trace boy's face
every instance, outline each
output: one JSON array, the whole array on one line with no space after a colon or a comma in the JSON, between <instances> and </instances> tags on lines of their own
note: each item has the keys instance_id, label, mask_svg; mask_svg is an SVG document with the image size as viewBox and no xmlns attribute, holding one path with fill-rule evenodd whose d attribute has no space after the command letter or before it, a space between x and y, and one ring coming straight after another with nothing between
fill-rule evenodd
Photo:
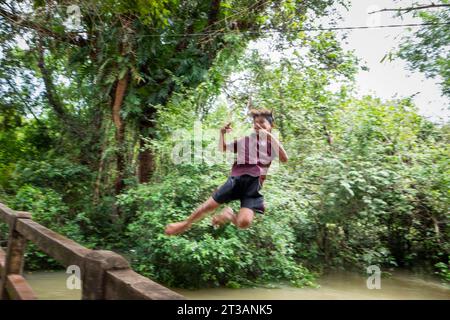
<instances>
[{"instance_id":1,"label":"boy's face","mask_svg":"<svg viewBox=\"0 0 450 320\"><path fill-rule=\"evenodd\" d=\"M254 116L253 125L255 130L257 131L259 130L258 125L263 129L268 130L266 131L271 131L272 127L269 121L263 116L256 116L255 118Z\"/></svg>"}]
</instances>

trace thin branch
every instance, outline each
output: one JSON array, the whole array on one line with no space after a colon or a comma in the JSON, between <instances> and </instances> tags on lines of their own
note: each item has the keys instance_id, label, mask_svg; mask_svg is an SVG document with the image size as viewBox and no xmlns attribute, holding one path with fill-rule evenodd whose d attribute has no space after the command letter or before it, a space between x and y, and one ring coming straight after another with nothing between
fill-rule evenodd
<instances>
[{"instance_id":1,"label":"thin branch","mask_svg":"<svg viewBox=\"0 0 450 320\"><path fill-rule=\"evenodd\" d=\"M10 23L12 26L17 27L31 29L37 31L39 34L49 36L57 40L79 46L85 46L88 44L86 39L82 37L77 33L72 32L62 34L49 29L33 21L27 20L20 16L6 11L0 7L0 16Z\"/></svg>"},{"instance_id":2,"label":"thin branch","mask_svg":"<svg viewBox=\"0 0 450 320\"><path fill-rule=\"evenodd\" d=\"M52 79L51 71L46 67L45 63L44 50L42 45L42 41L39 37L37 41L38 61L38 66L41 72L44 83L45 89L45 94L49 104L62 121L67 125L69 130L75 135L81 138L84 136L83 132L79 129L73 118L67 112L63 104L57 95L55 86L54 85Z\"/></svg>"},{"instance_id":3,"label":"thin branch","mask_svg":"<svg viewBox=\"0 0 450 320\"><path fill-rule=\"evenodd\" d=\"M50 70L47 69L45 64L44 51L41 40L38 40L38 66L41 72L45 87L46 96L50 104L58 115L62 118L66 119L67 117L66 112L61 102L58 97L54 94L55 88L51 78L52 78Z\"/></svg>"},{"instance_id":4,"label":"thin branch","mask_svg":"<svg viewBox=\"0 0 450 320\"><path fill-rule=\"evenodd\" d=\"M11 81L11 80L6 77L5 78L6 81L10 87L15 93L24 105L29 111L32 115L38 124L42 124L40 120L38 118L33 111L31 106L29 104L22 96L18 91L15 86Z\"/></svg>"},{"instance_id":5,"label":"thin branch","mask_svg":"<svg viewBox=\"0 0 450 320\"><path fill-rule=\"evenodd\" d=\"M208 21L207 26L211 26L213 24L218 20L218 16L219 16L221 0L212 0L210 6L210 10L208 14Z\"/></svg>"},{"instance_id":6,"label":"thin branch","mask_svg":"<svg viewBox=\"0 0 450 320\"><path fill-rule=\"evenodd\" d=\"M383 9L370 12L368 13L371 14L381 12L389 12L387 11L393 12L391 11L398 12L405 11L405 13L407 13L413 11L421 10L425 9L443 7L450 7L450 4L431 4L427 5L420 5L415 7L399 8L385 8Z\"/></svg>"}]
</instances>

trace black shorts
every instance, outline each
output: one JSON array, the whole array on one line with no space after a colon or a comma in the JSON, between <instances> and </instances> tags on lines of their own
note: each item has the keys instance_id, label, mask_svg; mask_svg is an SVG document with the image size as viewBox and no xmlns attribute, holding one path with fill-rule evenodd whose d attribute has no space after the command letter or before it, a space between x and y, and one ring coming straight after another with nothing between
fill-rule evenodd
<instances>
[{"instance_id":1,"label":"black shorts","mask_svg":"<svg viewBox=\"0 0 450 320\"><path fill-rule=\"evenodd\" d=\"M256 212L263 214L265 209L263 195L259 193L261 186L260 180L258 176L243 175L241 176L232 176L228 177L227 181L213 193L212 198L219 203L227 203L234 200L240 200L241 208L249 208Z\"/></svg>"}]
</instances>

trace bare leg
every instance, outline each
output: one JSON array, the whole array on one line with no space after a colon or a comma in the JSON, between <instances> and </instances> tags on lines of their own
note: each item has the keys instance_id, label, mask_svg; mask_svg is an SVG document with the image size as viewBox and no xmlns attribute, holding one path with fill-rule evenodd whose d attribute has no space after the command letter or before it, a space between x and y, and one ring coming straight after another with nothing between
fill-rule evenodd
<instances>
[{"instance_id":1,"label":"bare leg","mask_svg":"<svg viewBox=\"0 0 450 320\"><path fill-rule=\"evenodd\" d=\"M249 228L252 223L254 218L255 214L253 210L248 208L240 208L240 210L236 218L236 220L235 224L238 228L243 229Z\"/></svg>"},{"instance_id":2,"label":"bare leg","mask_svg":"<svg viewBox=\"0 0 450 320\"><path fill-rule=\"evenodd\" d=\"M212 225L215 226L220 226L225 224L231 221L234 224L236 224L236 216L233 212L233 210L229 207L225 207L221 212L221 213L217 215L212 218Z\"/></svg>"},{"instance_id":3,"label":"bare leg","mask_svg":"<svg viewBox=\"0 0 450 320\"><path fill-rule=\"evenodd\" d=\"M223 225L231 221L237 228L244 229L250 227L253 221L254 217L254 211L248 208L241 208L238 214L236 216L230 207L225 207L219 215L214 216L211 223L215 226L219 225Z\"/></svg>"},{"instance_id":4,"label":"bare leg","mask_svg":"<svg viewBox=\"0 0 450 320\"><path fill-rule=\"evenodd\" d=\"M166 235L172 235L182 233L188 230L194 222L201 220L206 214L212 211L221 205L211 197L200 205L187 219L180 222L172 223L167 225L165 231Z\"/></svg>"}]
</instances>

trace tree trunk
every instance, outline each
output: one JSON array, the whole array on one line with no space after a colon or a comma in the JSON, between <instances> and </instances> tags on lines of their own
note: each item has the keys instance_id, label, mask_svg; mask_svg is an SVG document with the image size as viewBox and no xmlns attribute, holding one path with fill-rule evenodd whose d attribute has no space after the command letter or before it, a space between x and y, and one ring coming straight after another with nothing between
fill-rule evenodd
<instances>
[{"instance_id":1,"label":"tree trunk","mask_svg":"<svg viewBox=\"0 0 450 320\"><path fill-rule=\"evenodd\" d=\"M148 138L153 139L154 137L153 131L154 127L154 121L148 121L142 120L139 126L139 130L141 135L139 142L138 169L138 177L139 183L144 183L149 182L152 173L154 169L155 162L154 159L154 155L151 149L145 147L145 140L142 138ZM154 112L151 116L151 118L154 118Z\"/></svg>"},{"instance_id":2,"label":"tree trunk","mask_svg":"<svg viewBox=\"0 0 450 320\"><path fill-rule=\"evenodd\" d=\"M108 138L107 140L110 125L110 121L105 121L105 127L103 131L104 140L101 144L101 146L99 152L98 164L96 182L95 180L94 190L93 201L94 205L98 204L101 194L100 185L101 187L102 178L105 167L105 151L107 147L108 142ZM102 132L101 127L99 127L97 131Z\"/></svg>"},{"instance_id":3,"label":"tree trunk","mask_svg":"<svg viewBox=\"0 0 450 320\"><path fill-rule=\"evenodd\" d=\"M148 149L139 152L138 161L139 161L138 172L139 183L147 183L149 180L154 167L154 157L152 151ZM144 140L140 138L140 148L143 149L145 144Z\"/></svg>"},{"instance_id":4,"label":"tree trunk","mask_svg":"<svg viewBox=\"0 0 450 320\"><path fill-rule=\"evenodd\" d=\"M328 129L326 125L323 125L323 128L324 134L326 138L328 145L332 145L333 143L333 137L331 133Z\"/></svg>"},{"instance_id":5,"label":"tree trunk","mask_svg":"<svg viewBox=\"0 0 450 320\"><path fill-rule=\"evenodd\" d=\"M115 90L115 94L112 108L112 112L113 120L115 127L115 136L117 149L116 154L116 162L117 174L115 184L115 195L120 194L124 187L125 163L124 149L125 139L125 123L122 121L120 113L122 106L122 104L128 84L129 80L129 76L128 71L122 79L118 80L117 85Z\"/></svg>"}]
</instances>

